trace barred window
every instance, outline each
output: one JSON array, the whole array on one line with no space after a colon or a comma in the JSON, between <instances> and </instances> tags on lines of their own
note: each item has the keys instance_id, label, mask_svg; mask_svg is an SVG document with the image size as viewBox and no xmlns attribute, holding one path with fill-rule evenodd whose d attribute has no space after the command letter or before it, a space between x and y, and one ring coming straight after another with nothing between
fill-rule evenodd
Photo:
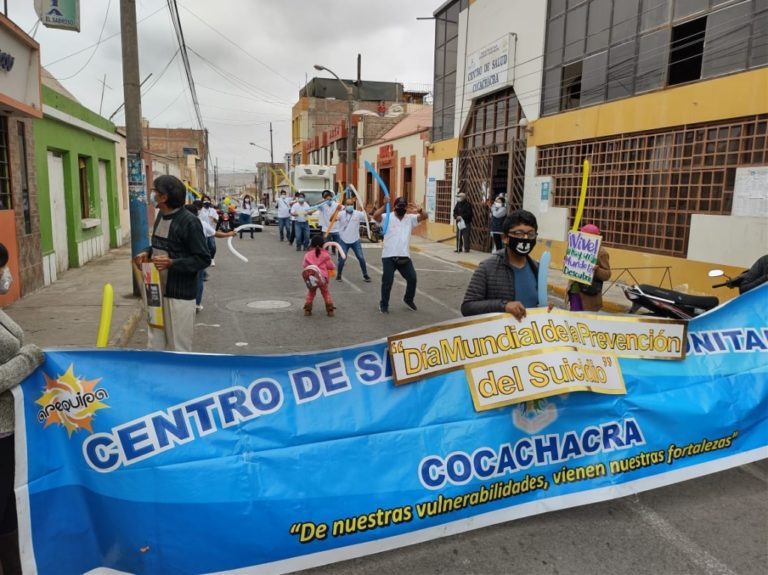
<instances>
[{"instance_id":1,"label":"barred window","mask_svg":"<svg viewBox=\"0 0 768 575\"><path fill-rule=\"evenodd\" d=\"M538 150L537 175L554 177L553 206L570 208L569 224L575 216L580 190L583 159L591 157L591 164L586 205L582 221L598 224L607 245L675 256L687 255L691 214L730 215L732 205L736 168L768 163L768 114L723 122L685 126L662 131L628 134L615 137L545 146Z\"/></svg>"},{"instance_id":2,"label":"barred window","mask_svg":"<svg viewBox=\"0 0 768 575\"><path fill-rule=\"evenodd\" d=\"M13 208L10 175L9 140L7 117L0 115L0 210L8 210Z\"/></svg>"}]
</instances>

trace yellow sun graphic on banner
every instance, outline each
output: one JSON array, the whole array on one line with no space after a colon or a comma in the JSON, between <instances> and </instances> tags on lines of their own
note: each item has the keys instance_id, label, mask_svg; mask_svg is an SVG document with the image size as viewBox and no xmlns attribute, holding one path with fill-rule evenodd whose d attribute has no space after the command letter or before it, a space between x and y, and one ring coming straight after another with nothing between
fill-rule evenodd
<instances>
[{"instance_id":1,"label":"yellow sun graphic on banner","mask_svg":"<svg viewBox=\"0 0 768 575\"><path fill-rule=\"evenodd\" d=\"M43 408L38 412L38 421L45 424L44 428L55 423L61 425L67 430L69 438L77 429L84 429L93 434L91 423L96 411L110 407L101 400L108 398L108 392L103 388L95 389L101 379L88 380L76 377L72 363L64 374L53 379L44 373L46 384L44 394L34 402Z\"/></svg>"}]
</instances>

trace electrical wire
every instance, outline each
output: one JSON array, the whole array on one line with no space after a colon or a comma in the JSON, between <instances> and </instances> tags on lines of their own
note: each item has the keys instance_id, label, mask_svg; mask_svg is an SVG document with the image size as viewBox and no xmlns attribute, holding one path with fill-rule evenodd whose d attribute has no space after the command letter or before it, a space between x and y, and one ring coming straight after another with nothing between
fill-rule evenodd
<instances>
[{"instance_id":1,"label":"electrical wire","mask_svg":"<svg viewBox=\"0 0 768 575\"><path fill-rule=\"evenodd\" d=\"M105 28L111 5L111 0L108 0L107 6L104 18L97 42L94 47L93 51L81 68L77 70L74 74L63 78L57 78L58 81L65 81L75 77L81 73L88 65L98 50L99 47L102 42L102 38Z\"/></svg>"}]
</instances>

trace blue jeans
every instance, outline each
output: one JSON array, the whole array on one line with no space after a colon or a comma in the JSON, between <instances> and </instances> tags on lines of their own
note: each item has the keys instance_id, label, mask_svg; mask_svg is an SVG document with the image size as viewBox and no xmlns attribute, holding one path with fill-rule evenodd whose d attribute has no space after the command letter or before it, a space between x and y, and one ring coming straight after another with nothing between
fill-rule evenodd
<instances>
[{"instance_id":1,"label":"blue jeans","mask_svg":"<svg viewBox=\"0 0 768 575\"><path fill-rule=\"evenodd\" d=\"M339 242L348 258L351 251L353 252L358 260L362 272L364 277L368 275L366 263L363 253L362 245L360 239L350 245L343 241ZM341 277L345 265L346 259L339 257L337 268L337 277Z\"/></svg>"},{"instance_id":2,"label":"blue jeans","mask_svg":"<svg viewBox=\"0 0 768 575\"><path fill-rule=\"evenodd\" d=\"M279 233L280 241L283 241L285 238L290 236L290 226L289 224L290 220L289 216L284 218L278 218Z\"/></svg>"},{"instance_id":3,"label":"blue jeans","mask_svg":"<svg viewBox=\"0 0 768 575\"><path fill-rule=\"evenodd\" d=\"M301 222L295 221L295 243L297 251L304 250L308 248L310 239L310 230L308 222Z\"/></svg>"},{"instance_id":4,"label":"blue jeans","mask_svg":"<svg viewBox=\"0 0 768 575\"><path fill-rule=\"evenodd\" d=\"M206 237L207 244L211 258L212 259L216 258L215 257L216 252L217 248L216 247L215 236L209 236L211 237Z\"/></svg>"},{"instance_id":5,"label":"blue jeans","mask_svg":"<svg viewBox=\"0 0 768 575\"><path fill-rule=\"evenodd\" d=\"M416 271L410 258L387 257L389 258L382 258L382 264L383 270L381 290L381 298L380 305L382 309L388 309L389 305L390 292L394 282L394 275L396 269L406 281L406 289L404 299L405 302L413 302L416 292L417 278ZM396 264L398 259L403 263Z\"/></svg>"}]
</instances>

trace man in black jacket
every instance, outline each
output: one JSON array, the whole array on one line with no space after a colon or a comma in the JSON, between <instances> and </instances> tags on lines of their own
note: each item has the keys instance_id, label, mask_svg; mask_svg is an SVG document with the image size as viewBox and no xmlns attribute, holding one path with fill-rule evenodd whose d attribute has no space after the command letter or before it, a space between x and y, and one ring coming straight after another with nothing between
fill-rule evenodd
<instances>
[{"instance_id":1,"label":"man in black jacket","mask_svg":"<svg viewBox=\"0 0 768 575\"><path fill-rule=\"evenodd\" d=\"M470 229L473 217L472 207L469 201L467 201L465 193L461 192L458 196L459 200L456 204L453 210L453 215L457 225L457 242L455 252L470 252Z\"/></svg>"},{"instance_id":2,"label":"man in black jacket","mask_svg":"<svg viewBox=\"0 0 768 575\"><path fill-rule=\"evenodd\" d=\"M503 233L507 246L506 250L498 252L482 262L474 273L467 288L461 308L462 315L466 316L497 312L511 313L518 321L526 316L526 308L538 306L538 264L529 256L536 243L538 225L535 216L526 210L516 210L509 214L504 222Z\"/></svg>"},{"instance_id":3,"label":"man in black jacket","mask_svg":"<svg viewBox=\"0 0 768 575\"><path fill-rule=\"evenodd\" d=\"M184 184L174 176L163 175L154 180L153 195L159 214L155 221L150 247L138 254L134 259L136 265L151 261L160 272L163 301L163 311L164 329L149 327L149 348L162 349L172 351L192 351L197 285L197 273L210 265L211 258L201 224L198 218L183 208L186 196Z\"/></svg>"}]
</instances>

